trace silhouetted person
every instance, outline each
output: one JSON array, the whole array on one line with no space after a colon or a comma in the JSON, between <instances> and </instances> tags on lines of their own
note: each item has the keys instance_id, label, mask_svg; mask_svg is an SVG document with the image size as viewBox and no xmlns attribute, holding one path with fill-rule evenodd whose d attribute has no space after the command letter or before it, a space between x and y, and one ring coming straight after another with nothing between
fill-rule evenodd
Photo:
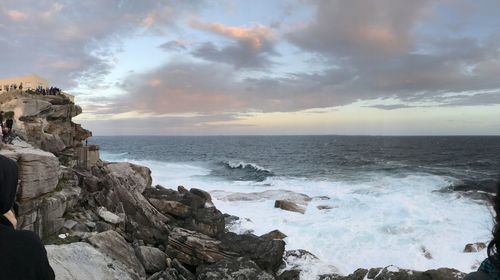
<instances>
[{"instance_id":1,"label":"silhouetted person","mask_svg":"<svg viewBox=\"0 0 500 280\"><path fill-rule=\"evenodd\" d=\"M0 254L0 279L18 280L45 279L51 280L56 278L54 273L48 262L46 251L38 235L31 231L20 230L16 230L17 221L13 210L18 180L17 164L13 161L1 155L0 156Z\"/></svg>"},{"instance_id":2,"label":"silhouetted person","mask_svg":"<svg viewBox=\"0 0 500 280\"><path fill-rule=\"evenodd\" d=\"M0 128L3 128L3 116L4 112L2 111L0 111Z\"/></svg>"}]
</instances>

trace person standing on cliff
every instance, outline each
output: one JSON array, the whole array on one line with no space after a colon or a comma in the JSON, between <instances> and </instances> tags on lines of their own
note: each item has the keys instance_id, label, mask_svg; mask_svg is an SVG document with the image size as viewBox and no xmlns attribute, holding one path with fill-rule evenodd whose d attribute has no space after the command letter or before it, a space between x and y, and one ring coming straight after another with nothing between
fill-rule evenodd
<instances>
[{"instance_id":1,"label":"person standing on cliff","mask_svg":"<svg viewBox=\"0 0 500 280\"><path fill-rule=\"evenodd\" d=\"M2 111L0 111L0 128L3 128L3 116L4 112Z\"/></svg>"},{"instance_id":2,"label":"person standing on cliff","mask_svg":"<svg viewBox=\"0 0 500 280\"><path fill-rule=\"evenodd\" d=\"M15 197L17 189L18 177L17 164L12 160L0 155L0 260L0 279L18 280L29 280L33 279L40 280L51 280L55 279L55 275L48 261L47 254L45 249L38 235L31 231L21 230L16 230L17 222L15 214Z\"/></svg>"}]
</instances>

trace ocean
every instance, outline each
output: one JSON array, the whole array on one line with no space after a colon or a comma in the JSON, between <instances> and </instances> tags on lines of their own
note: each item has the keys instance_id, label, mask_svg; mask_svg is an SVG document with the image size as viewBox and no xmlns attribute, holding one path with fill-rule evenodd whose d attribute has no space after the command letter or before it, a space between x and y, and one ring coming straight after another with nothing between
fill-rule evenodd
<instances>
[{"instance_id":1,"label":"ocean","mask_svg":"<svg viewBox=\"0 0 500 280\"><path fill-rule=\"evenodd\" d=\"M475 253L463 253L466 243L489 242L493 222L492 209L484 198L484 193L493 191L500 172L500 137L393 137L359 136L215 136L199 137L177 136L133 136L127 137L104 136L91 138L89 143L101 145L101 159L109 161L127 161L148 166L152 171L153 183L169 188L180 186L201 188L212 193L216 207L223 212L243 218L230 229L238 233L251 232L259 236L277 228L288 236L285 240L287 249L307 249L321 260L303 264L309 274L316 275L336 269L340 274L349 274L356 269L395 265L401 268L420 270L448 267L467 272L473 271L486 256L486 250ZM273 207L275 199L300 199L300 193L313 198L307 204L305 214L284 211Z\"/></svg>"}]
</instances>

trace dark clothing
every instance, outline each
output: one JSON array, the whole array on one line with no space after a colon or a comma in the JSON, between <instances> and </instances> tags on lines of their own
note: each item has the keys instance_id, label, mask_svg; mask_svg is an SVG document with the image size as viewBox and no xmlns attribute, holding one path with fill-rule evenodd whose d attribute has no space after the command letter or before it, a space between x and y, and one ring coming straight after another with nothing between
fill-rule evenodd
<instances>
[{"instance_id":1,"label":"dark clothing","mask_svg":"<svg viewBox=\"0 0 500 280\"><path fill-rule=\"evenodd\" d=\"M22 230L15 230L7 218L3 215L11 209L14 204L18 181L17 164L13 161L1 155L0 156L0 280L14 280L21 279L25 280L38 279L55 279L54 273L48 262L46 251L40 239L34 232Z\"/></svg>"},{"instance_id":2,"label":"dark clothing","mask_svg":"<svg viewBox=\"0 0 500 280\"><path fill-rule=\"evenodd\" d=\"M481 264L477 272L474 272L467 275L464 279L465 280L499 280L499 276L496 269L489 258L486 258Z\"/></svg>"},{"instance_id":3,"label":"dark clothing","mask_svg":"<svg viewBox=\"0 0 500 280\"><path fill-rule=\"evenodd\" d=\"M11 119L7 119L6 122L6 126L7 128L12 129L13 125L13 120Z\"/></svg>"},{"instance_id":4,"label":"dark clothing","mask_svg":"<svg viewBox=\"0 0 500 280\"><path fill-rule=\"evenodd\" d=\"M12 160L4 156L0 155L0 215L1 215L9 211L12 207L14 203L17 186L18 177L17 164Z\"/></svg>"},{"instance_id":5,"label":"dark clothing","mask_svg":"<svg viewBox=\"0 0 500 280\"><path fill-rule=\"evenodd\" d=\"M11 280L33 280L37 279L44 280L50 280L55 279L54 273L48 262L46 251L39 237L33 231L18 230L14 230L9 221L2 215L0 219L0 279Z\"/></svg>"},{"instance_id":6,"label":"dark clothing","mask_svg":"<svg viewBox=\"0 0 500 280\"><path fill-rule=\"evenodd\" d=\"M475 271L477 272L473 272L465 276L466 277L462 280L493 280L487 273L480 271Z\"/></svg>"}]
</instances>

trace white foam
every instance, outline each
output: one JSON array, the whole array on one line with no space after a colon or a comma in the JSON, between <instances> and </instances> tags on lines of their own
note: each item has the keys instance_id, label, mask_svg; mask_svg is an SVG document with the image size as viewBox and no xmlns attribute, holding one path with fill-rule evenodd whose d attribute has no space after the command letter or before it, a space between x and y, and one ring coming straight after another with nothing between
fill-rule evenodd
<instances>
[{"instance_id":1,"label":"white foam","mask_svg":"<svg viewBox=\"0 0 500 280\"><path fill-rule=\"evenodd\" d=\"M452 193L433 192L449 185L452 178L423 174L416 174L404 176L387 176L372 174L363 174L364 182L320 181L272 177L263 182L229 182L208 177L210 170L202 166L183 163L168 163L152 161L133 161L152 168L155 183L167 186L183 185L187 187L196 187L211 191L218 190L241 193L283 189L306 194L311 197L327 196L331 199L314 199L309 203L305 214L289 212L274 208L274 200L232 201L214 199L215 205L223 212L249 219L240 223L235 231L241 232L252 230L258 235L277 229L286 234L287 249L305 249L316 255L324 263L338 268L341 273L348 274L359 268L385 267L391 265L406 269L425 270L443 267L455 268L464 272L471 272L473 266L486 257L485 250L475 253L463 253L464 246L468 243L489 241L492 219L489 207ZM422 246L432 255L432 259L427 259L422 251ZM321 210L317 209L318 205L330 205L333 209ZM324 269L324 265L319 267L316 273L321 273Z\"/></svg>"}]
</instances>

